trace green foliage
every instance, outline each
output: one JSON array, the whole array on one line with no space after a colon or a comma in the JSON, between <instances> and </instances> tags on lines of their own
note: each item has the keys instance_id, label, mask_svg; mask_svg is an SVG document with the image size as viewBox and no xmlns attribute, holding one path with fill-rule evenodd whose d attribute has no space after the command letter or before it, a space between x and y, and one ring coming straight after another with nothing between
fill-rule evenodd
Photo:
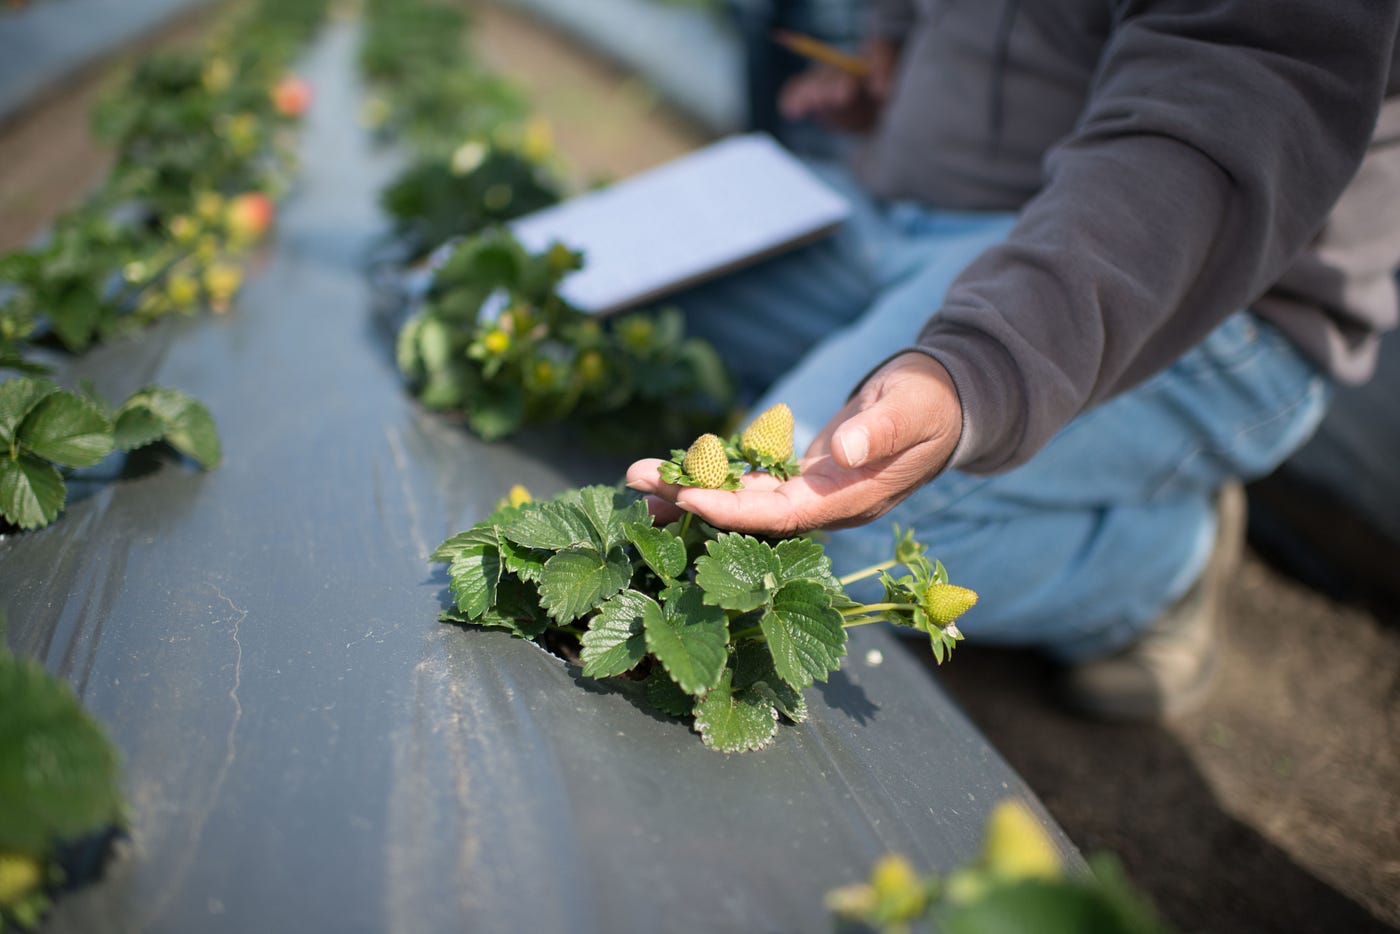
<instances>
[{"instance_id":1,"label":"green foliage","mask_svg":"<svg viewBox=\"0 0 1400 934\"><path fill-rule=\"evenodd\" d=\"M481 143L467 143L450 157L424 158L408 169L382 193L381 204L395 222L394 234L409 247L411 256L417 258L433 247L455 237L472 235L558 201L559 188L542 167L519 153Z\"/></svg>"},{"instance_id":2,"label":"green foliage","mask_svg":"<svg viewBox=\"0 0 1400 934\"><path fill-rule=\"evenodd\" d=\"M93 195L58 220L44 244L0 258L0 367L32 373L41 368L25 361L26 344L46 339L73 353L137 329L160 316L226 307L242 278L235 260L250 247L257 234L230 216L230 196L279 193L293 165L281 128L292 119L277 112L270 93L324 13L325 0L256 0L224 23L218 35L199 52L164 52L141 59L124 86L97 109L94 125L115 152L115 163L106 181Z\"/></svg>"},{"instance_id":3,"label":"green foliage","mask_svg":"<svg viewBox=\"0 0 1400 934\"><path fill-rule=\"evenodd\" d=\"M467 42L468 18L460 7L419 0L371 0L366 7L366 27L360 53L360 68L374 84L379 95L366 110L369 124L377 132L403 136L420 152L435 160L445 159L466 140L506 140L501 131L520 125L527 110L523 101L512 85L484 72L474 60Z\"/></svg>"},{"instance_id":4,"label":"green foliage","mask_svg":"<svg viewBox=\"0 0 1400 934\"><path fill-rule=\"evenodd\" d=\"M48 903L44 888L58 880L53 857L58 846L124 822L125 806L120 784L118 754L100 726L86 713L67 685L45 672L38 664L18 660L0 647L0 800L5 803L0 809L0 930L7 922L26 927L36 924Z\"/></svg>"},{"instance_id":5,"label":"green foliage","mask_svg":"<svg viewBox=\"0 0 1400 934\"><path fill-rule=\"evenodd\" d=\"M370 0L360 65L377 90L364 115L374 130L404 138L418 152L418 161L385 190L381 202L394 221L394 235L412 259L455 237L466 237L437 270L424 306L400 328L397 360L416 396L429 408L460 412L471 430L487 440L506 437L529 425L569 421L600 447L676 441L724 418L732 390L714 349L699 340L686 338L680 313L635 314L602 323L567 305L556 293L560 279L581 266L582 258L560 245L534 256L495 226L558 200L560 189L549 166L553 147L547 123L531 119L512 87L478 68L467 42L468 16L459 8L422 0Z\"/></svg>"},{"instance_id":6,"label":"green foliage","mask_svg":"<svg viewBox=\"0 0 1400 934\"><path fill-rule=\"evenodd\" d=\"M218 466L221 446L210 415L203 405L176 390L153 387L135 393L113 412L93 399L66 391L42 377L21 377L0 382L0 520L22 529L35 529L53 522L64 505L66 489L61 468L89 467L99 462L114 450L127 451L162 441L206 467Z\"/></svg>"},{"instance_id":7,"label":"green foliage","mask_svg":"<svg viewBox=\"0 0 1400 934\"><path fill-rule=\"evenodd\" d=\"M1009 800L997 804L989 819L983 847L976 857L946 875L921 876L903 857L890 853L877 862L868 881L842 887L827 893L827 906L841 923L887 934L904 934L916 923L950 934L1164 934L1167 930L1148 902L1135 892L1117 862L1107 855L1093 858L1089 874L1067 874L1056 849L1037 818L1021 803Z\"/></svg>"},{"instance_id":8,"label":"green foliage","mask_svg":"<svg viewBox=\"0 0 1400 934\"><path fill-rule=\"evenodd\" d=\"M559 281L580 266L580 256L559 245L532 255L505 231L492 231L461 243L438 269L423 308L406 322L398 335L397 360L417 397L429 408L462 412L471 430L490 441L506 436L527 425L568 420L599 441L651 446L687 436L722 418L730 398L730 387L712 347L685 334L679 312L635 313L601 321L572 308L557 293ZM628 436L614 438L619 424L628 425Z\"/></svg>"},{"instance_id":9,"label":"green foliage","mask_svg":"<svg viewBox=\"0 0 1400 934\"><path fill-rule=\"evenodd\" d=\"M847 598L820 544L804 537L771 542L695 524L654 525L640 496L611 487L594 486L565 492L551 500L506 505L469 530L451 537L435 550L431 560L446 563L455 605L442 615L449 622L495 628L575 652L585 677L640 682L642 700L664 714L692 718L705 744L726 753L759 749L773 741L780 718L800 723L808 712L800 691L830 676L846 653L847 628L881 619L909 626L915 597L902 593L899 605L860 606ZM897 544L910 560L925 560L906 535Z\"/></svg>"}]
</instances>

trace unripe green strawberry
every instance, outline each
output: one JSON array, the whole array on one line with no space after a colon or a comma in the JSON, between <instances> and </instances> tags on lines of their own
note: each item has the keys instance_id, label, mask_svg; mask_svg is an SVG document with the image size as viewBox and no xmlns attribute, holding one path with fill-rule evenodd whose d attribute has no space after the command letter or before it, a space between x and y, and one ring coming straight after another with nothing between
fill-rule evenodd
<instances>
[{"instance_id":1,"label":"unripe green strawberry","mask_svg":"<svg viewBox=\"0 0 1400 934\"><path fill-rule=\"evenodd\" d=\"M936 583L929 586L925 592L921 603L922 609L939 628L947 628L978 601L978 593L967 588L951 584Z\"/></svg>"},{"instance_id":2,"label":"unripe green strawberry","mask_svg":"<svg viewBox=\"0 0 1400 934\"><path fill-rule=\"evenodd\" d=\"M787 461L793 454L793 440L794 418L787 404L779 403L764 411L753 420L741 435L740 446L745 452L773 462Z\"/></svg>"},{"instance_id":3,"label":"unripe green strawberry","mask_svg":"<svg viewBox=\"0 0 1400 934\"><path fill-rule=\"evenodd\" d=\"M706 433L697 438L687 451L683 461L683 467L687 476L699 487L714 489L722 487L727 481L729 474L729 463L723 442L717 435Z\"/></svg>"}]
</instances>

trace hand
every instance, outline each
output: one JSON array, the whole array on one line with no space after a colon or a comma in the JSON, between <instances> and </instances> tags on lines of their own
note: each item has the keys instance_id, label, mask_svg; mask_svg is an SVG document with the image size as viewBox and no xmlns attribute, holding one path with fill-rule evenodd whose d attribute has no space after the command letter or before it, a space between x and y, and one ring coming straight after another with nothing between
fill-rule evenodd
<instances>
[{"instance_id":1,"label":"hand","mask_svg":"<svg viewBox=\"0 0 1400 934\"><path fill-rule=\"evenodd\" d=\"M779 93L779 110L789 120L813 119L839 129L854 132L866 132L875 126L891 88L898 52L897 45L887 40L869 40L863 48L862 55L870 70L866 76L858 77L828 65L816 66L791 79Z\"/></svg>"},{"instance_id":2,"label":"hand","mask_svg":"<svg viewBox=\"0 0 1400 934\"><path fill-rule=\"evenodd\" d=\"M879 517L940 472L956 446L962 430L961 404L955 387L944 366L924 354L911 352L898 356L877 371L822 431L801 460L802 474L782 484L768 474L747 474L743 490L730 492L668 485L659 480L657 459L639 460L627 471L628 486L653 495L651 509L658 520L669 521L684 509L717 527L779 538L817 528L839 528L863 524Z\"/></svg>"}]
</instances>

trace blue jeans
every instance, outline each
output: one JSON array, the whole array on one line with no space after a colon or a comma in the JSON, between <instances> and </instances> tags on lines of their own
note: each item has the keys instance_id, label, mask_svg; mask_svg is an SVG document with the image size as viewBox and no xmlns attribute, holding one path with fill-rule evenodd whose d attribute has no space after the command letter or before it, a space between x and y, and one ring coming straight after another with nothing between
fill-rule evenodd
<instances>
[{"instance_id":1,"label":"blue jeans","mask_svg":"<svg viewBox=\"0 0 1400 934\"><path fill-rule=\"evenodd\" d=\"M910 528L947 567L953 581L979 591L980 601L961 624L969 641L1037 647L1066 662L1090 659L1127 645L1199 577L1210 557L1215 527L1213 497L1225 482L1265 475L1307 439L1324 413L1331 383L1274 328L1245 310L1232 315L1199 345L1146 383L1081 414L1024 466L992 477L946 471L874 524L832 533L826 548L840 574L890 557L892 522ZM984 249L1005 237L1014 215L934 211L906 203L873 203L842 171L821 166L824 177L853 201L855 216L833 237L679 295L692 331L715 342L757 410L783 400L794 411L799 452L815 436L872 367L911 341L959 272ZM857 584L855 596L867 600L877 595Z\"/></svg>"}]
</instances>

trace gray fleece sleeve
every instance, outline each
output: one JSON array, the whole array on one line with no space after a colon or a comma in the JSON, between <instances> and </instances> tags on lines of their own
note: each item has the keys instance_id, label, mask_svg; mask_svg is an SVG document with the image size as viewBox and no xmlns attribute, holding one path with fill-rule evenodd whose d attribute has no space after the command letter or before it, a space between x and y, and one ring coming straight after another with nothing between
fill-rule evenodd
<instances>
[{"instance_id":1,"label":"gray fleece sleeve","mask_svg":"<svg viewBox=\"0 0 1400 934\"><path fill-rule=\"evenodd\" d=\"M984 474L1023 464L1076 414L1168 366L1232 312L1259 297L1314 235L1362 158L1380 106L1399 16L1396 0L1143 0L1119 3L1088 102L1075 132L1049 153L1043 190L1027 205L1007 241L985 253L962 273L920 335L916 346L948 368L962 399L965 430L950 466Z\"/></svg>"}]
</instances>

